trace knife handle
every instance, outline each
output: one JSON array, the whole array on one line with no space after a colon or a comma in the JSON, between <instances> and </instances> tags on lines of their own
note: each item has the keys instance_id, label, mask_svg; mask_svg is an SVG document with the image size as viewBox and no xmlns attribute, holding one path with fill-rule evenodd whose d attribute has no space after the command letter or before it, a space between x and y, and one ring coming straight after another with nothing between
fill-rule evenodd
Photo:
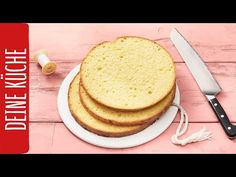
<instances>
[{"instance_id":1,"label":"knife handle","mask_svg":"<svg viewBox=\"0 0 236 177\"><path fill-rule=\"evenodd\" d=\"M228 136L229 138L233 138L236 137L236 126L231 123L223 108L220 104L216 97L211 95L207 95L207 97L212 108L213 108L214 112L215 113L223 128L225 132Z\"/></svg>"}]
</instances>

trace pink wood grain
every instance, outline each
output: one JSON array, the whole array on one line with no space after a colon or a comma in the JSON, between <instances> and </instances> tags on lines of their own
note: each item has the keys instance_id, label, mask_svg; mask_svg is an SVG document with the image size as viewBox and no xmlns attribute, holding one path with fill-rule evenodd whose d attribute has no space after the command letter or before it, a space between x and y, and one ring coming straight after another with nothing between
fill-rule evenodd
<instances>
[{"instance_id":1,"label":"pink wood grain","mask_svg":"<svg viewBox=\"0 0 236 177\"><path fill-rule=\"evenodd\" d=\"M66 76L69 72L72 69L78 64L74 62L65 63L67 62L58 62L58 72L54 75L48 76L46 77L40 72L40 68L34 63L31 64L31 71L38 71L36 72L31 72L31 85L30 83L31 92L30 96L31 100L31 110L30 108L31 116L31 121L46 121L50 122L55 121L61 121L61 120L57 112L57 96L58 90L62 81ZM176 63L177 82L180 90L181 96L181 103L186 110L189 114L189 118L191 122L216 122L217 120L209 105L207 101L203 95L200 91L197 85L189 72L185 64L181 63ZM223 90L218 97L232 121L236 122L236 108L235 104L236 92L236 63L207 63L210 69L221 86ZM205 112L204 116L203 117L202 112Z\"/></svg>"},{"instance_id":2,"label":"pink wood grain","mask_svg":"<svg viewBox=\"0 0 236 177\"><path fill-rule=\"evenodd\" d=\"M55 131L56 123L44 123L40 122L42 123L30 123L30 129L29 127L30 135L30 140L29 138L30 144L29 151L28 153L34 152L35 153L52 153L52 149L54 133Z\"/></svg>"},{"instance_id":3,"label":"pink wood grain","mask_svg":"<svg viewBox=\"0 0 236 177\"><path fill-rule=\"evenodd\" d=\"M107 40L113 40L117 37L127 35L141 36L156 40L160 40L160 44L169 48L169 50L174 56L175 61L182 61L182 59L178 56L176 51L169 39L169 34L172 28L175 27L182 33L202 56L204 60L210 62L231 61L235 62L236 42L236 35L235 24L30 24L30 43L31 53L36 50L43 48L46 48L53 59L58 60L63 60L67 59L80 60L84 57L91 47L98 43Z\"/></svg>"},{"instance_id":4,"label":"pink wood grain","mask_svg":"<svg viewBox=\"0 0 236 177\"><path fill-rule=\"evenodd\" d=\"M31 123L30 128L30 149L29 153L149 153L147 154L154 153L236 153L236 140L229 140L225 135L223 131L218 123L209 123L205 126L213 133L213 138L210 140L194 144L190 144L183 147L175 145L170 142L171 135L175 132L177 125L176 123L173 123L162 135L151 141L143 145L131 148L125 149L110 149L98 147L87 143L79 139L73 135L71 133L64 125L63 123ZM199 123L191 123L189 126L189 130L185 136L202 128L203 124Z\"/></svg>"},{"instance_id":5,"label":"pink wood grain","mask_svg":"<svg viewBox=\"0 0 236 177\"><path fill-rule=\"evenodd\" d=\"M169 34L172 27L176 27L190 42L202 57L217 80L222 88L222 92L218 96L219 100L222 104L231 120L236 123L236 108L235 104L236 92L236 24L30 24L30 49L31 57L36 50L44 48L48 50L50 58L58 63L58 71L54 75L48 76L44 76L40 71L40 67L31 59L30 74L30 153L236 153L236 142L228 139L225 135L216 118L204 97L199 90L198 87L177 51L169 39ZM134 148L115 150L101 148L94 146L82 141L73 135L63 124L57 110L57 94L61 83L68 73L72 69L81 62L86 53L95 45L105 40L114 40L115 38L124 35L133 35L146 37L155 40L167 49L173 57L176 63L177 82L181 93L181 105L185 108L189 115L190 122L189 133L200 129L203 125L213 132L213 140L190 145L183 147L173 145L170 141L170 137L175 131L179 119L179 115L176 117L175 122L168 128L166 132L156 139L146 144Z\"/></svg>"}]
</instances>

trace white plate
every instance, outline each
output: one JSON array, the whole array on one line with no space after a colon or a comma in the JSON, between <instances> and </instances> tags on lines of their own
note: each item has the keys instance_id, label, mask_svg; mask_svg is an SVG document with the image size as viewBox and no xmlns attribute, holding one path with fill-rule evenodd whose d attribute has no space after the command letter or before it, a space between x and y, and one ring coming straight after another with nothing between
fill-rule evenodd
<instances>
[{"instance_id":1,"label":"white plate","mask_svg":"<svg viewBox=\"0 0 236 177\"><path fill-rule=\"evenodd\" d=\"M71 114L68 105L68 92L69 86L74 77L76 76L80 69L80 64L72 70L66 77L62 83L58 94L57 103L59 113L64 123L69 130L75 135L81 139L91 144L98 146L109 148L127 148L137 146L145 143L152 140L157 137L167 129L170 125L174 119L177 113L177 108L172 106L155 122L151 125L142 131L133 135L122 137L117 138L107 137L100 136L90 132L85 129L78 124ZM176 93L175 97L174 102L180 104L180 94L177 86Z\"/></svg>"}]
</instances>

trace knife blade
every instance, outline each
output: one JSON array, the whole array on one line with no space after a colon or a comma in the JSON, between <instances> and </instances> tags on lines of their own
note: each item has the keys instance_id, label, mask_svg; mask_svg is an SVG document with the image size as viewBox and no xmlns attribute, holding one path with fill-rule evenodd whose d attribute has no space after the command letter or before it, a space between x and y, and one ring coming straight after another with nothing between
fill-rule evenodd
<instances>
[{"instance_id":1,"label":"knife blade","mask_svg":"<svg viewBox=\"0 0 236 177\"><path fill-rule=\"evenodd\" d=\"M228 136L228 137L232 138L236 137L236 126L231 123L223 108L220 104L216 97L217 94L221 92L221 89L219 85L210 72L198 53L197 53L185 38L174 28L173 28L170 35L170 38L173 43L181 56L185 62L188 68L192 74L198 85L202 93L205 95L209 102L213 110L221 124L225 132Z\"/></svg>"}]
</instances>

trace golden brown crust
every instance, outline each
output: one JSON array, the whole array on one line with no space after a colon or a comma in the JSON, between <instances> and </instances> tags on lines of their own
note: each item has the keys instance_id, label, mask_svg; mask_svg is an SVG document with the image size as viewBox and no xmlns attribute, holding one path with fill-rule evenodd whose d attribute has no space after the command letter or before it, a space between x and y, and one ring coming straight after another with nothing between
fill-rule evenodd
<instances>
[{"instance_id":1,"label":"golden brown crust","mask_svg":"<svg viewBox=\"0 0 236 177\"><path fill-rule=\"evenodd\" d=\"M163 109L162 111L155 115L150 117L145 118L142 120L133 120L129 122L121 122L114 120L110 120L98 115L94 112L93 112L87 107L82 98L81 93L79 90L79 94L81 101L81 102L86 110L87 110L87 112L95 118L100 120L106 123L115 125L124 126L129 126L142 125L147 123L152 122L156 120L164 113L165 113L168 108L169 108L173 101L175 97L175 94L176 86L174 86L174 93L171 98L171 99L166 105ZM115 108L110 108L113 109Z\"/></svg>"},{"instance_id":2,"label":"golden brown crust","mask_svg":"<svg viewBox=\"0 0 236 177\"><path fill-rule=\"evenodd\" d=\"M141 131L153 123L154 122L149 122L141 126L139 126L139 128L124 132L121 133L117 132L116 133L112 132L107 132L101 131L90 126L79 120L82 119L76 115L73 111L73 110L70 109L72 115L75 119L81 126L87 130L99 135L109 137L121 137L131 135L137 133Z\"/></svg>"},{"instance_id":3,"label":"golden brown crust","mask_svg":"<svg viewBox=\"0 0 236 177\"><path fill-rule=\"evenodd\" d=\"M127 136L138 133L139 132L143 130L153 123L153 122L148 123L143 125L136 129L120 133L108 132L104 132L94 128L85 124L77 117L76 120L82 127L89 131L101 136L110 137L122 137ZM72 112L72 114L75 118L77 116Z\"/></svg>"},{"instance_id":4,"label":"golden brown crust","mask_svg":"<svg viewBox=\"0 0 236 177\"><path fill-rule=\"evenodd\" d=\"M103 105L111 108L116 109L123 111L134 111L147 108L152 106L159 102L163 99L168 95L175 85L176 79L171 83L172 87L171 86L169 90L167 90L166 94L162 94L164 95L158 99L154 102L144 107L136 107L131 109L125 109L121 107L112 107L109 105L105 103L100 100L100 101L95 99L95 97L90 93L88 87L87 89L85 84L83 84L83 77L82 73L84 72L81 72L81 77L80 82L82 83L83 87L88 95L99 103ZM113 41L120 39L121 38L127 38L129 37L138 38L142 39L147 40L155 44L156 45L158 45L163 48L172 59L172 63L174 67L174 73L176 73L176 68L172 57L168 51L158 43L154 41L143 37L131 36L122 36L117 38ZM108 42L109 41L104 41L95 46L91 49L90 50L85 57L85 58L89 55L92 50L101 45L104 43ZM81 71L82 71L84 60L83 60L81 64Z\"/></svg>"},{"instance_id":5,"label":"golden brown crust","mask_svg":"<svg viewBox=\"0 0 236 177\"><path fill-rule=\"evenodd\" d=\"M146 124L141 125L139 126L135 129L125 131L121 132L111 132L107 131L107 132L99 130L95 128L88 125L82 121L81 122L81 117L78 116L71 107L72 107L70 100L71 94L70 96L70 92L69 92L68 97L68 101L69 109L72 115L79 124L84 128L89 131L102 136L111 137L121 137L131 135L139 132L149 126L149 125L154 122L149 122ZM74 81L76 77L76 75L71 83L70 82L69 90L71 89L71 86ZM79 88L78 89L79 91Z\"/></svg>"}]
</instances>

